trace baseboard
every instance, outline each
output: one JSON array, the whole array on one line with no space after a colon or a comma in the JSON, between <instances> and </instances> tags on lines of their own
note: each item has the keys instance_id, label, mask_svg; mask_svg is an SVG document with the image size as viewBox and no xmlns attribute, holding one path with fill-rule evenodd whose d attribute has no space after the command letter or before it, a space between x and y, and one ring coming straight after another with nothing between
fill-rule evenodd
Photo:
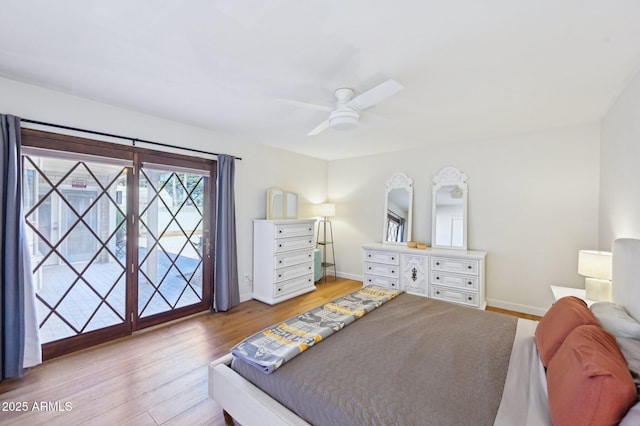
<instances>
[{"instance_id":1,"label":"baseboard","mask_svg":"<svg viewBox=\"0 0 640 426\"><path fill-rule=\"evenodd\" d=\"M361 275L345 273L343 272L337 271L336 276L337 274L337 277L354 280L359 281L363 281L363 276Z\"/></svg>"},{"instance_id":2,"label":"baseboard","mask_svg":"<svg viewBox=\"0 0 640 426\"><path fill-rule=\"evenodd\" d=\"M547 311L547 309L525 305L518 304L502 301L501 300L487 299L488 306L527 314L539 316L543 316Z\"/></svg>"},{"instance_id":3,"label":"baseboard","mask_svg":"<svg viewBox=\"0 0 640 426\"><path fill-rule=\"evenodd\" d=\"M252 299L253 297L253 293L251 292L247 293L244 293L240 294L240 302L244 302Z\"/></svg>"}]
</instances>

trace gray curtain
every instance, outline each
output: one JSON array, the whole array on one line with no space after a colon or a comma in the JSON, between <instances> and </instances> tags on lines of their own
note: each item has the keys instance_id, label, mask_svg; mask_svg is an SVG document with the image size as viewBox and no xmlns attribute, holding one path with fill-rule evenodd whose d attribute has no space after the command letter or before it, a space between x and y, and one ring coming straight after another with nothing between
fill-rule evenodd
<instances>
[{"instance_id":1,"label":"gray curtain","mask_svg":"<svg viewBox=\"0 0 640 426\"><path fill-rule=\"evenodd\" d=\"M214 295L213 310L218 311L226 311L239 304L238 268L237 263L236 228L234 186L235 160L233 156L225 155L218 155L217 166L217 194L215 240L215 262Z\"/></svg>"},{"instance_id":2,"label":"gray curtain","mask_svg":"<svg viewBox=\"0 0 640 426\"><path fill-rule=\"evenodd\" d=\"M22 375L25 341L25 323L24 319L25 307L24 294L23 239L21 189L21 158L20 118L8 115L0 115L0 141L2 145L0 184L0 205L2 222L0 229L0 268L1 272L0 293L0 314L1 340L0 355L1 373L0 380L16 377Z\"/></svg>"}]
</instances>

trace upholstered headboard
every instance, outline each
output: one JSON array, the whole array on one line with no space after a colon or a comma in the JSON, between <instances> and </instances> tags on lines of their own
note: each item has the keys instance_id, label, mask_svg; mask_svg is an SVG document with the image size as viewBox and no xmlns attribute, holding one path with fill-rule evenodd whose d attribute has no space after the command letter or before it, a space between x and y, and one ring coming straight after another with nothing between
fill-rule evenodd
<instances>
[{"instance_id":1,"label":"upholstered headboard","mask_svg":"<svg viewBox=\"0 0 640 426\"><path fill-rule=\"evenodd\" d=\"M640 239L622 238L614 241L612 245L613 258L612 261L612 302L622 305L630 316L640 323Z\"/></svg>"}]
</instances>

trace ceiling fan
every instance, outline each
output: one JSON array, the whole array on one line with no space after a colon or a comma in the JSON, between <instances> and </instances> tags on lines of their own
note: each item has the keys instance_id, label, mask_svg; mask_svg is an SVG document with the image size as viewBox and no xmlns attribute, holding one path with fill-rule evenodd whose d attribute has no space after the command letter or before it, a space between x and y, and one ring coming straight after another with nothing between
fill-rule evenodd
<instances>
[{"instance_id":1,"label":"ceiling fan","mask_svg":"<svg viewBox=\"0 0 640 426\"><path fill-rule=\"evenodd\" d=\"M360 116L360 112L377 104L389 97L401 91L404 87L392 79L386 81L353 98L354 92L351 88L340 88L335 91L337 101L334 107L313 104L291 100L283 99L279 100L297 106L330 112L329 113L329 118L323 122L308 133L307 136L315 136L330 127L337 130L345 130L355 128L358 124Z\"/></svg>"}]
</instances>

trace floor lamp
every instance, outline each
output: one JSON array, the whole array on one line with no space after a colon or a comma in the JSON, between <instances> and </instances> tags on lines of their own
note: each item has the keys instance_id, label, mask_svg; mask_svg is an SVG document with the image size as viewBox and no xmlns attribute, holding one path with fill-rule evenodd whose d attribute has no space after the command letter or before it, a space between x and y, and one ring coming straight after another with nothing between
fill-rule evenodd
<instances>
[{"instance_id":1,"label":"floor lamp","mask_svg":"<svg viewBox=\"0 0 640 426\"><path fill-rule=\"evenodd\" d=\"M316 242L316 248L321 245L323 249L321 266L322 268L323 282L326 282L326 269L332 267L334 270L334 279L337 279L337 276L335 264L335 255L333 243L332 222L327 218L335 216L335 203L324 203L315 206L315 215L325 218L319 221ZM331 259L327 259L327 247L330 246ZM322 226L322 240L320 237L320 230Z\"/></svg>"}]
</instances>

